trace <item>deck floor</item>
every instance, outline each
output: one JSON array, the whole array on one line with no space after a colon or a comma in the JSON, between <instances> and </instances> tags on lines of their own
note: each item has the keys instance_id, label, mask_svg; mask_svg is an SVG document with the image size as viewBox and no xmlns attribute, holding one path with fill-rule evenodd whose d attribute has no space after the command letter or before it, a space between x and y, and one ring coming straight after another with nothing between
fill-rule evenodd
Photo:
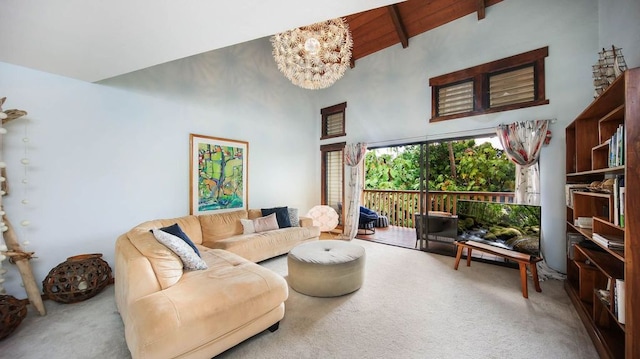
<instances>
[{"instance_id":1,"label":"deck floor","mask_svg":"<svg viewBox=\"0 0 640 359\"><path fill-rule=\"evenodd\" d=\"M386 227L376 228L374 234L363 234L363 230L359 230L358 234L356 238L364 240L392 245L407 248L416 249L416 233L415 229L396 226L390 226Z\"/></svg>"}]
</instances>

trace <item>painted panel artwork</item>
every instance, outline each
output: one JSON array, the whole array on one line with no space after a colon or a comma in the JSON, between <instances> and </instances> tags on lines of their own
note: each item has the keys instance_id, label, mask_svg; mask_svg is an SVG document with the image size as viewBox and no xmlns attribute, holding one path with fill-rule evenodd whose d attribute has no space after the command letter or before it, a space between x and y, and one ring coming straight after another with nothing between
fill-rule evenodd
<instances>
[{"instance_id":1,"label":"painted panel artwork","mask_svg":"<svg viewBox=\"0 0 640 359\"><path fill-rule=\"evenodd\" d=\"M190 174L190 213L196 215L209 213L224 212L242 209L247 209L247 180L248 142L200 135L190 134L191 151Z\"/></svg>"}]
</instances>

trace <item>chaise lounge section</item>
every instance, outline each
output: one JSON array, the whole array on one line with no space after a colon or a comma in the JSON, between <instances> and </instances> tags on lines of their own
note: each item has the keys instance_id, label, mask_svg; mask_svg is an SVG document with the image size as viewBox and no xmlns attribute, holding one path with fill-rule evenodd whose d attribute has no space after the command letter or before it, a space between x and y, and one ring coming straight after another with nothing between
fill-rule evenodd
<instances>
[{"instance_id":1,"label":"chaise lounge section","mask_svg":"<svg viewBox=\"0 0 640 359\"><path fill-rule=\"evenodd\" d=\"M255 263L262 260L286 253L297 244L317 240L320 233L319 228L311 226L310 218L302 218L299 227L281 228L260 233L245 234L240 219L259 216L260 210L244 210L219 214L195 216L149 221L135 227L117 239L115 251L115 286L116 304L125 326L125 338L133 358L210 358L267 329L275 330L284 315L284 302L288 296L288 285L283 277ZM176 223L195 245L208 268L201 270L184 270L181 258L155 238L150 230L170 226Z\"/></svg>"}]
</instances>

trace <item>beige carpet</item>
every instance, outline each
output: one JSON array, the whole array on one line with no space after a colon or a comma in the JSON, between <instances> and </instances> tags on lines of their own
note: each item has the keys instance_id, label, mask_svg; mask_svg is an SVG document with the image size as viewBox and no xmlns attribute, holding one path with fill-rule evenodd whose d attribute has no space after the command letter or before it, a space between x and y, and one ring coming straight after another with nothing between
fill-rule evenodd
<instances>
[{"instance_id":1,"label":"beige carpet","mask_svg":"<svg viewBox=\"0 0 640 359\"><path fill-rule=\"evenodd\" d=\"M353 294L335 298L316 298L303 295L291 290L286 305L286 313L278 331L262 333L221 354L220 358L510 358L599 358L559 280L549 280L541 283L543 293L535 293L530 282L529 300L521 296L518 271L504 267L473 262L470 269L462 265L458 271L453 270L453 258L364 241L354 240L367 249L366 277L363 287ZM99 295L84 302L68 305L47 301L48 316L39 317L32 312L11 336L0 342L0 358L130 358L123 337L123 327L113 301L113 285ZM261 263L286 277L286 256Z\"/></svg>"}]
</instances>

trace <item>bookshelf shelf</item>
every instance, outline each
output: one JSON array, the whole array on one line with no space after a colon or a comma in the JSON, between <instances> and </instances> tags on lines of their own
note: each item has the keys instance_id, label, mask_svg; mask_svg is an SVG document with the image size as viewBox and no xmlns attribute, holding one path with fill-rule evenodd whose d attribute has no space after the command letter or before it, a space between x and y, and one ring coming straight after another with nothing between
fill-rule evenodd
<instances>
[{"instance_id":1,"label":"bookshelf shelf","mask_svg":"<svg viewBox=\"0 0 640 359\"><path fill-rule=\"evenodd\" d=\"M615 173L622 174L623 174L625 170L625 166L615 166L617 167L612 167L600 169L592 170L587 170L579 172L569 173L568 172L567 177L576 177L590 175L599 175L608 173L617 174Z\"/></svg>"},{"instance_id":2,"label":"bookshelf shelf","mask_svg":"<svg viewBox=\"0 0 640 359\"><path fill-rule=\"evenodd\" d=\"M640 342L636 338L640 337L640 233L640 194L636 191L640 183L640 153L633 148L640 139L640 83L640 68L628 70L618 78L578 116L566 128L566 167L567 199L567 232L582 236L587 240L579 243L568 242L572 247L572 258L567 257L567 278L565 288L602 358L640 358ZM613 190L609 193L574 190L576 186L613 179ZM585 218L592 218L592 228L580 228L575 223L586 223ZM624 314L625 324L619 323L618 316ZM624 311L618 314L618 305Z\"/></svg>"}]
</instances>

